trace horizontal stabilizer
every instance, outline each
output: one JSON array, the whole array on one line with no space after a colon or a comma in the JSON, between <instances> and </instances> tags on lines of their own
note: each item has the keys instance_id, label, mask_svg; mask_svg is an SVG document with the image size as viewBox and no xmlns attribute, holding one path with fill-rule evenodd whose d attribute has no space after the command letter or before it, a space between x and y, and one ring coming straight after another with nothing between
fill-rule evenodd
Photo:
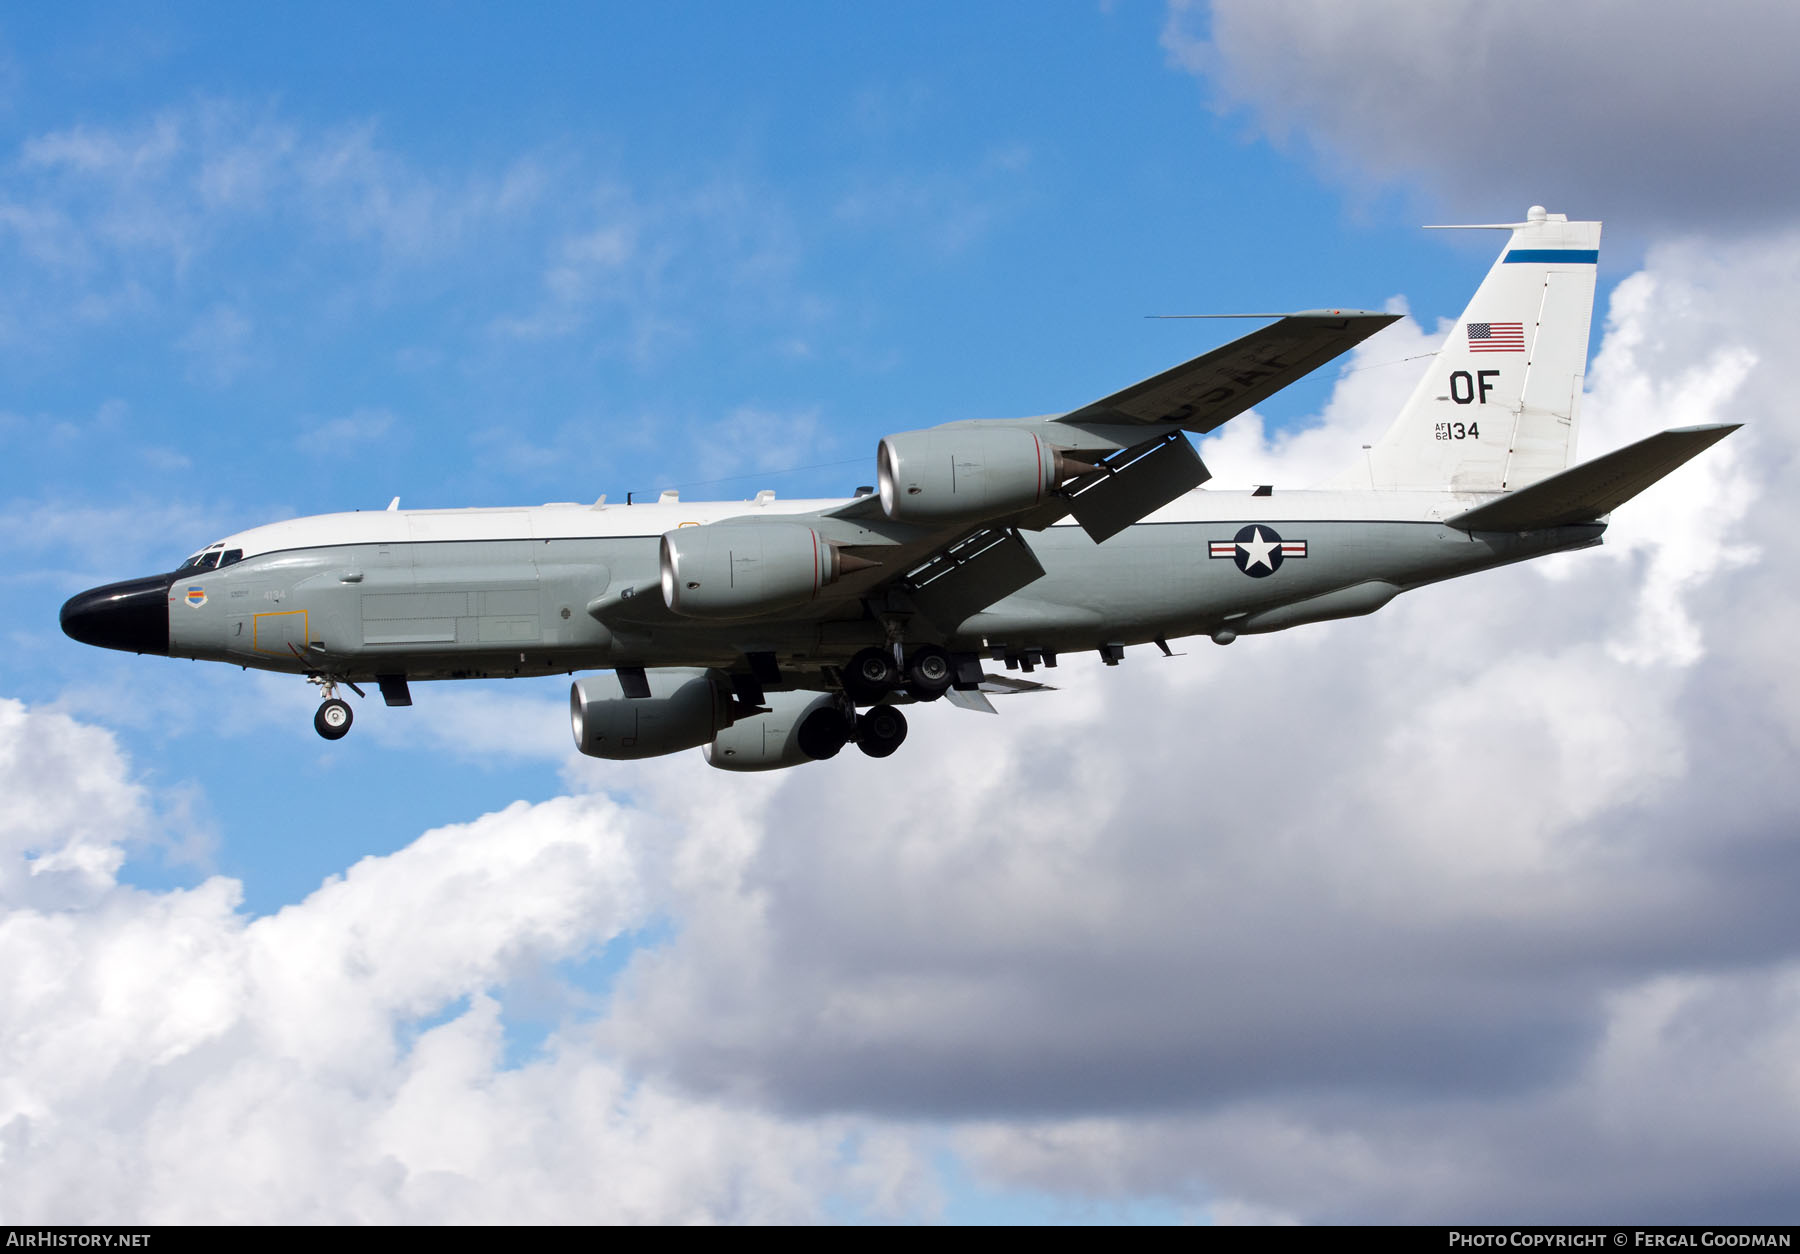
<instances>
[{"instance_id":1,"label":"horizontal stabilizer","mask_svg":"<svg viewBox=\"0 0 1800 1254\"><path fill-rule=\"evenodd\" d=\"M1739 427L1737 423L1671 429L1558 473L1447 520L1448 525L1466 531L1514 531L1553 527L1598 520Z\"/></svg>"}]
</instances>

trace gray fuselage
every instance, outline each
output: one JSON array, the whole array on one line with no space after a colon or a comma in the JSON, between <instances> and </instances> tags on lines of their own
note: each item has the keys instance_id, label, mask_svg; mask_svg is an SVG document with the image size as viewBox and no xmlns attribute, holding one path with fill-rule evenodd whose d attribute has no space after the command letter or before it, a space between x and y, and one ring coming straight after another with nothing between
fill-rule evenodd
<instances>
[{"instance_id":1,"label":"gray fuselage","mask_svg":"<svg viewBox=\"0 0 1800 1254\"><path fill-rule=\"evenodd\" d=\"M736 622L697 621L672 614L658 591L659 537L674 527L746 516L744 503L662 503L600 509L558 505L525 510L391 511L299 519L245 532L223 543L247 554L230 565L179 577L168 591L170 655L364 682L386 674L419 680L547 674L626 666L732 666L750 652L775 653L786 671L814 673L888 637L853 589L830 589L806 606ZM1069 523L1021 536L1045 572L1024 588L950 624L914 619L908 638L994 654L1056 653L1204 634L1220 639L1371 612L1401 590L1599 541L1603 523L1520 532L1466 534L1441 522L1469 503L1452 495L1290 492L1272 496L1201 490L1099 544ZM821 502L784 502L771 513L802 514ZM602 621L589 611L605 597L612 602ZM1371 516L1385 505L1401 518Z\"/></svg>"}]
</instances>

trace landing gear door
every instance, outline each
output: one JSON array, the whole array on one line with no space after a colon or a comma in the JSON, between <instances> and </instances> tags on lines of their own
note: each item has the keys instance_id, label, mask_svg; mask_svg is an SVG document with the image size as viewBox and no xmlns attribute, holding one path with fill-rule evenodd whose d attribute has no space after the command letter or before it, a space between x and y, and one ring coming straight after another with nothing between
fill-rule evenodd
<instances>
[{"instance_id":1,"label":"landing gear door","mask_svg":"<svg viewBox=\"0 0 1800 1254\"><path fill-rule=\"evenodd\" d=\"M303 609L271 609L254 613L250 620L250 651L261 657L305 660L310 634L309 613Z\"/></svg>"}]
</instances>

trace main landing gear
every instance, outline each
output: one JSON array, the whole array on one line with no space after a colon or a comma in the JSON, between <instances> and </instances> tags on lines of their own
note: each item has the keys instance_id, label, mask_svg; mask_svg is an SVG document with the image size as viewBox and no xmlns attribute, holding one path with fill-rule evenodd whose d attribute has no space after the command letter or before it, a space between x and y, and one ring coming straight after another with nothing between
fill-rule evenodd
<instances>
[{"instance_id":1,"label":"main landing gear","mask_svg":"<svg viewBox=\"0 0 1800 1254\"><path fill-rule=\"evenodd\" d=\"M902 668L889 650L873 647L864 649L855 654L844 671L844 687L852 701L859 705L875 704L895 690L903 690L916 700L927 701L941 697L953 684L956 673L948 651L934 645L924 645L913 649Z\"/></svg>"},{"instance_id":2,"label":"main landing gear","mask_svg":"<svg viewBox=\"0 0 1800 1254\"><path fill-rule=\"evenodd\" d=\"M937 645L920 645L899 661L896 649L868 647L855 654L841 672L845 703L816 709L799 728L799 746L810 758L821 759L835 756L847 743L854 743L866 755L878 759L892 755L904 741L908 730L906 717L892 700L932 701L942 696L955 684L956 666L949 652ZM855 713L856 707L870 707L860 714Z\"/></svg>"},{"instance_id":3,"label":"main landing gear","mask_svg":"<svg viewBox=\"0 0 1800 1254\"><path fill-rule=\"evenodd\" d=\"M811 713L800 726L797 739L801 750L813 759L822 760L836 756L846 744L854 742L865 755L875 758L884 758L892 754L907 737L907 721L901 711L889 705L878 705L860 716L833 705L827 705Z\"/></svg>"},{"instance_id":4,"label":"main landing gear","mask_svg":"<svg viewBox=\"0 0 1800 1254\"><path fill-rule=\"evenodd\" d=\"M872 758L884 758L894 753L905 739L908 731L907 722L902 712L893 706L878 705L857 719L857 742L859 749Z\"/></svg>"}]
</instances>

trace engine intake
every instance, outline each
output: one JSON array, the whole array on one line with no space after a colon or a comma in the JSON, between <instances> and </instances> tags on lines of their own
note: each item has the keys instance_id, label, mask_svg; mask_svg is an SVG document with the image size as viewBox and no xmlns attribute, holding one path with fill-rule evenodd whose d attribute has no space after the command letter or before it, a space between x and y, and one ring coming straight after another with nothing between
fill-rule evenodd
<instances>
[{"instance_id":1,"label":"engine intake","mask_svg":"<svg viewBox=\"0 0 1800 1254\"><path fill-rule=\"evenodd\" d=\"M696 668L665 668L645 670L649 696L627 697L617 674L607 673L584 678L571 685L571 727L578 750L586 755L615 760L631 760L652 757L704 745L732 723L730 684L720 671Z\"/></svg>"},{"instance_id":2,"label":"engine intake","mask_svg":"<svg viewBox=\"0 0 1800 1254\"><path fill-rule=\"evenodd\" d=\"M842 553L811 527L796 523L772 522L744 524L725 523L677 529L663 535L660 549L661 585L666 605L674 612L689 617L729 620L747 618L804 604L843 575L876 564Z\"/></svg>"},{"instance_id":3,"label":"engine intake","mask_svg":"<svg viewBox=\"0 0 1800 1254\"><path fill-rule=\"evenodd\" d=\"M884 513L893 521L924 524L970 523L1007 514L1034 505L1056 486L1094 467L1070 458L1025 428L969 426L912 431L882 439L878 454L879 494Z\"/></svg>"}]
</instances>

